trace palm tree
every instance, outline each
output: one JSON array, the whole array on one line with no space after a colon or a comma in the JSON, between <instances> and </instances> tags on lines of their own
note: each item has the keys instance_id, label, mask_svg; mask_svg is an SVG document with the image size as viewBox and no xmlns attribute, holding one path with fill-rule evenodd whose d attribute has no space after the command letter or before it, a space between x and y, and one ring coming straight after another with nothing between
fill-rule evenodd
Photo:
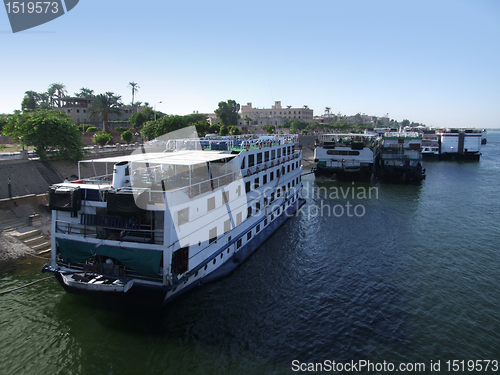
<instances>
[{"instance_id":1,"label":"palm tree","mask_svg":"<svg viewBox=\"0 0 500 375\"><path fill-rule=\"evenodd\" d=\"M330 113L331 107L325 107L325 112L327 115L327 117L330 117Z\"/></svg>"},{"instance_id":2,"label":"palm tree","mask_svg":"<svg viewBox=\"0 0 500 375\"><path fill-rule=\"evenodd\" d=\"M49 86L48 93L50 97L51 105L53 107L55 102L57 102L59 108L62 106L61 99L66 96L67 92L65 85L61 83L54 83Z\"/></svg>"},{"instance_id":3,"label":"palm tree","mask_svg":"<svg viewBox=\"0 0 500 375\"><path fill-rule=\"evenodd\" d=\"M25 92L25 95L22 101L21 106L23 111L33 111L37 109L39 100L41 99L39 94L36 92L31 90Z\"/></svg>"},{"instance_id":4,"label":"palm tree","mask_svg":"<svg viewBox=\"0 0 500 375\"><path fill-rule=\"evenodd\" d=\"M304 109L309 109L308 105L304 105L303 108Z\"/></svg>"},{"instance_id":5,"label":"palm tree","mask_svg":"<svg viewBox=\"0 0 500 375\"><path fill-rule=\"evenodd\" d=\"M132 90L132 105L134 105L134 96L135 92L137 92L140 87L139 88L138 84L133 81L128 83L130 84L126 87L130 87Z\"/></svg>"},{"instance_id":6,"label":"palm tree","mask_svg":"<svg viewBox=\"0 0 500 375\"><path fill-rule=\"evenodd\" d=\"M104 94L100 94L95 97L89 109L89 117L95 117L102 118L103 122L103 130L105 133L109 133L108 126L108 118L110 114L117 114L117 115L121 113L121 107L123 104L121 101L121 96L116 95L111 92L107 92Z\"/></svg>"},{"instance_id":7,"label":"palm tree","mask_svg":"<svg viewBox=\"0 0 500 375\"><path fill-rule=\"evenodd\" d=\"M88 88L82 87L79 93L75 93L74 96L78 98L93 98L95 97L94 90L92 90Z\"/></svg>"}]
</instances>

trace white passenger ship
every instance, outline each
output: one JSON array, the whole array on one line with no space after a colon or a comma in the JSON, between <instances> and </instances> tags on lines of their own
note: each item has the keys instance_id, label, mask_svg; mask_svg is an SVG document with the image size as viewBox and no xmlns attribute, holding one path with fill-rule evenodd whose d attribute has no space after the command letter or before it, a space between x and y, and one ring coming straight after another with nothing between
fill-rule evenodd
<instances>
[{"instance_id":1,"label":"white passenger ship","mask_svg":"<svg viewBox=\"0 0 500 375\"><path fill-rule=\"evenodd\" d=\"M336 133L334 134L324 134L320 135L314 151L315 171L316 175L326 174L330 175L335 174L338 180L348 179L369 180L374 176L378 142L376 134L358 134Z\"/></svg>"},{"instance_id":2,"label":"white passenger ship","mask_svg":"<svg viewBox=\"0 0 500 375\"><path fill-rule=\"evenodd\" d=\"M43 272L53 272L65 290L74 293L154 305L162 305L195 286L227 275L249 256L305 202L299 195L301 188L301 151L296 148L297 137L262 137L251 139L210 140L202 142L197 138L165 141L168 149L164 152L135 153L131 155L84 161L96 171L113 164L113 172L54 185L49 190L50 206L52 213L52 246L50 262L44 266Z\"/></svg>"}]
</instances>

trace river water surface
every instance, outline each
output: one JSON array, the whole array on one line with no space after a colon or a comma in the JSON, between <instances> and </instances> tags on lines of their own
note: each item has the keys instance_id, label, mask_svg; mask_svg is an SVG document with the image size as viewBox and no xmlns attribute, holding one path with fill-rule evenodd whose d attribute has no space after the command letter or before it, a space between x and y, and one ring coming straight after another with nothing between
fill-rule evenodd
<instances>
[{"instance_id":1,"label":"river water surface","mask_svg":"<svg viewBox=\"0 0 500 375\"><path fill-rule=\"evenodd\" d=\"M490 132L480 162L426 162L427 178L420 185L362 184L341 183L308 175L303 178L307 203L299 215L290 219L244 263L231 275L217 282L197 288L161 309L113 303L65 293L55 280L47 280L8 294L0 295L0 374L294 374L292 363L369 361L373 363L423 363L426 373L447 373L447 361L464 360L464 369L452 373L467 373L467 360L500 360L500 290L499 286L500 192L500 133ZM11 289L45 277L40 272L43 260L31 258L0 277L0 291ZM431 370L431 364L439 363L441 372ZM371 188L372 197L357 194ZM341 196L354 188L357 196Z\"/></svg>"}]
</instances>

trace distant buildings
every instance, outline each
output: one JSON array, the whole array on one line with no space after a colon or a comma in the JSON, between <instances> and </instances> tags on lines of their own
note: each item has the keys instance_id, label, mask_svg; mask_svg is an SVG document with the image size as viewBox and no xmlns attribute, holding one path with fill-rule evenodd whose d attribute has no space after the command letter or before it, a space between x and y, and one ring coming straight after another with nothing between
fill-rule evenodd
<instances>
[{"instance_id":1,"label":"distant buildings","mask_svg":"<svg viewBox=\"0 0 500 375\"><path fill-rule=\"evenodd\" d=\"M308 122L313 122L313 110L308 108L307 106L300 108L288 106L283 108L280 101L275 101L275 105L273 105L271 109L261 108L253 108L251 102L241 106L241 117L239 125L241 126L246 125L254 125L263 126L265 125L280 126L284 123L291 120L296 120Z\"/></svg>"},{"instance_id":2,"label":"distant buildings","mask_svg":"<svg viewBox=\"0 0 500 375\"><path fill-rule=\"evenodd\" d=\"M75 124L98 122L102 119L98 119L89 117L88 112L89 109L93 100L92 98L64 97L60 99L62 103L61 107L55 107L54 109L61 111L68 115ZM141 106L123 106L120 115L110 114L108 120L111 121L122 121L126 122L134 113L142 111L145 107Z\"/></svg>"}]
</instances>

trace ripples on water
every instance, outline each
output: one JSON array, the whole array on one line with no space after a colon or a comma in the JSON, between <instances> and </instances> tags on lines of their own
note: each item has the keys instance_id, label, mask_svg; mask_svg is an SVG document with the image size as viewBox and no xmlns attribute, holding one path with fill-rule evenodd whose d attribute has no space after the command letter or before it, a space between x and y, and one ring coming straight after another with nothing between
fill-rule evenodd
<instances>
[{"instance_id":1,"label":"ripples on water","mask_svg":"<svg viewBox=\"0 0 500 375\"><path fill-rule=\"evenodd\" d=\"M291 373L291 363L295 358L303 362L366 360L374 362L425 362L454 359L500 359L500 337L498 271L500 156L500 133L490 133L480 163L426 162L427 178L421 185L378 185L378 199L355 201L365 206L366 214L362 217L308 217L301 215L290 220L235 272L222 280L196 289L161 310L113 303L66 294L53 279L0 297L0 374L86 374L171 373L236 374ZM39 272L43 261L30 260L9 273L0 276L0 290L6 290L43 277ZM307 177L303 178L308 187L346 188L352 185ZM308 199L304 212L313 204L346 204L345 199L333 200L322 196Z\"/></svg>"}]
</instances>

